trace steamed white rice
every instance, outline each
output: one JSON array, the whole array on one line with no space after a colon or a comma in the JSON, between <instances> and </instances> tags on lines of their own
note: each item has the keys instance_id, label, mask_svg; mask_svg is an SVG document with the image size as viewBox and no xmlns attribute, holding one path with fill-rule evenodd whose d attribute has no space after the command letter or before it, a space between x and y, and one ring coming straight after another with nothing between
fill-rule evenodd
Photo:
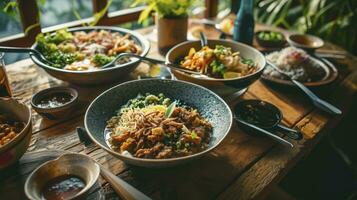
<instances>
[{"instance_id":1,"label":"steamed white rice","mask_svg":"<svg viewBox=\"0 0 357 200\"><path fill-rule=\"evenodd\" d=\"M294 79L304 82L310 82L314 76L321 75L321 70L319 66L315 63L311 61L310 57L304 50L293 47L288 47L278 51L274 52L267 55L266 57L269 61L273 63L279 68ZM268 66L264 71L264 75L282 79L285 77L279 73L272 68Z\"/></svg>"}]
</instances>

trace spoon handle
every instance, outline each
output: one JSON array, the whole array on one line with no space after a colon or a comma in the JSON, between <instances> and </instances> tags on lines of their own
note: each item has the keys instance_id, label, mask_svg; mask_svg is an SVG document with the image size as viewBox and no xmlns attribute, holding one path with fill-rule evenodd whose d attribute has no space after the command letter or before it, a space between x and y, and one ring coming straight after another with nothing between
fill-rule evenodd
<instances>
[{"instance_id":1,"label":"spoon handle","mask_svg":"<svg viewBox=\"0 0 357 200\"><path fill-rule=\"evenodd\" d=\"M0 46L0 52L4 52L17 53L24 53L33 52L33 49L29 48L16 47Z\"/></svg>"},{"instance_id":2,"label":"spoon handle","mask_svg":"<svg viewBox=\"0 0 357 200\"><path fill-rule=\"evenodd\" d=\"M127 200L151 200L151 198L147 196L143 193L132 186L115 175L107 169L103 167L100 164L101 171L101 175L109 182L112 187L122 199Z\"/></svg>"},{"instance_id":3,"label":"spoon handle","mask_svg":"<svg viewBox=\"0 0 357 200\"><path fill-rule=\"evenodd\" d=\"M266 130L254 125L242 120L238 119L237 119L239 122L245 125L262 133L268 136L274 140L284 145L292 148L293 146L294 148L293 144L286 140Z\"/></svg>"},{"instance_id":4,"label":"spoon handle","mask_svg":"<svg viewBox=\"0 0 357 200\"><path fill-rule=\"evenodd\" d=\"M314 105L322 110L331 114L339 115L342 114L342 111L336 107L329 103L324 100L321 99L317 96L310 90L308 88L298 81L291 79L291 81L303 91L312 101Z\"/></svg>"},{"instance_id":5,"label":"spoon handle","mask_svg":"<svg viewBox=\"0 0 357 200\"><path fill-rule=\"evenodd\" d=\"M159 64L164 65L170 68L187 73L192 74L199 75L203 75L199 72L193 71L192 70L188 70L183 68L179 65L174 64L170 63L167 63L164 61L152 58L140 56L140 55L129 53L122 53L118 55L111 63L113 62L113 63L122 57L135 57L141 60L147 61L154 64ZM106 68L107 65L106 65L102 67L105 68Z\"/></svg>"},{"instance_id":6,"label":"spoon handle","mask_svg":"<svg viewBox=\"0 0 357 200\"><path fill-rule=\"evenodd\" d=\"M274 64L267 60L267 63L276 71L285 76L293 83L305 93L312 101L315 106L320 109L331 114L339 115L342 114L342 111L336 107L329 103L324 100L321 99L313 93L313 92L300 82L296 80L295 80L290 76L281 70Z\"/></svg>"},{"instance_id":7,"label":"spoon handle","mask_svg":"<svg viewBox=\"0 0 357 200\"><path fill-rule=\"evenodd\" d=\"M301 140L303 137L302 133L299 131L285 126L280 124L277 125L277 127L282 130L283 130L286 135L291 139L296 140Z\"/></svg>"},{"instance_id":8,"label":"spoon handle","mask_svg":"<svg viewBox=\"0 0 357 200\"><path fill-rule=\"evenodd\" d=\"M200 40L201 46L202 48L208 45L208 42L207 37L201 30L200 35Z\"/></svg>"}]
</instances>

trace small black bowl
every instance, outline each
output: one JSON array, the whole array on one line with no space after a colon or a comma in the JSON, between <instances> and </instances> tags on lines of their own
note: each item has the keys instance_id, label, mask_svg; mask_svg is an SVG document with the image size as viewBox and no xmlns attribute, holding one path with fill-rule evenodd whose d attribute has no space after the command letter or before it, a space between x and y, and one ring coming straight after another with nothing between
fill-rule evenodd
<instances>
[{"instance_id":1,"label":"small black bowl","mask_svg":"<svg viewBox=\"0 0 357 200\"><path fill-rule=\"evenodd\" d=\"M51 120L54 120L64 118L72 114L78 101L78 93L75 89L67 87L52 87L54 88L49 88L41 91L33 95L31 102L32 107L36 112L45 117ZM61 95L65 94L70 96L70 101L66 102L61 105L52 107L43 107L39 106L41 101L52 96L56 96L56 94Z\"/></svg>"},{"instance_id":2,"label":"small black bowl","mask_svg":"<svg viewBox=\"0 0 357 200\"><path fill-rule=\"evenodd\" d=\"M287 42L285 37L284 34L278 31L275 31L265 30L263 31L259 31L255 33L255 37L258 44L263 47L274 48L283 47ZM272 41L260 39L258 35L263 32L274 32L279 33L283 35L283 39L282 40L278 40Z\"/></svg>"}]
</instances>

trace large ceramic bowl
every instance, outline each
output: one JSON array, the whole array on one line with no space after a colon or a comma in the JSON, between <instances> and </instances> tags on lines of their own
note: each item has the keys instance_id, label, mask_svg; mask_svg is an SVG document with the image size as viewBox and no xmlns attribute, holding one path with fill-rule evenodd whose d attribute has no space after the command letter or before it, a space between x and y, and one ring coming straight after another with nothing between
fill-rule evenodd
<instances>
[{"instance_id":1,"label":"large ceramic bowl","mask_svg":"<svg viewBox=\"0 0 357 200\"><path fill-rule=\"evenodd\" d=\"M228 79L207 79L195 77L183 72L172 70L174 74L178 79L187 81L195 83L203 86L212 90L216 93L223 96L229 95L246 88L250 85L260 77L265 67L266 63L264 55L257 50L250 46L237 42L230 40L209 40L208 43L209 47L213 48L217 45L221 45L226 46L231 48L233 52L239 51L242 57L248 59L252 59L257 65L258 69L253 73L243 77ZM166 56L166 62L171 63L177 63L184 58L192 47L197 50L201 48L200 41L188 41L177 45L168 52Z\"/></svg>"},{"instance_id":2,"label":"large ceramic bowl","mask_svg":"<svg viewBox=\"0 0 357 200\"><path fill-rule=\"evenodd\" d=\"M92 71L74 71L56 68L49 65L43 62L38 58L34 54L30 53L30 57L33 61L36 64L45 70L50 75L61 80L80 85L88 85L99 84L117 81L124 77L128 77L130 72L134 70L136 66L140 63L138 59L133 59L129 62L123 64L119 64L114 67ZM107 30L113 32L117 32L123 34L123 35L128 34L130 35L130 39L134 40L142 49L141 56L146 56L150 48L150 43L140 34L136 32L121 28L114 27L98 26L93 27L80 27L68 29L69 32L83 31L88 32L95 30ZM37 49L37 42L31 48Z\"/></svg>"},{"instance_id":3,"label":"large ceramic bowl","mask_svg":"<svg viewBox=\"0 0 357 200\"><path fill-rule=\"evenodd\" d=\"M0 98L0 113L13 120L23 122L26 124L23 130L14 138L8 143L5 145L0 147L0 170L5 168L13 164L22 157L21 156L26 152L29 145L32 133L31 112L29 108L25 105L20 103L13 99L4 99Z\"/></svg>"},{"instance_id":4,"label":"large ceramic bowl","mask_svg":"<svg viewBox=\"0 0 357 200\"><path fill-rule=\"evenodd\" d=\"M104 92L93 101L87 110L84 121L86 129L89 135L94 142L111 154L127 163L134 165L148 167L166 167L175 165L189 161L200 157L207 153L219 145L228 133L232 124L232 114L230 109L226 103L218 96L209 90L197 85L190 83L181 81L153 79L132 81L118 85ZM104 130L107 122L111 117L115 115L122 105L126 104L128 100L136 97L139 93L143 94L148 93L157 94L162 93L171 98L179 100L190 106L197 108L200 113L213 125L213 134L208 149L193 155L178 158L160 159L147 159L132 157L115 152L106 143Z\"/></svg>"}]
</instances>

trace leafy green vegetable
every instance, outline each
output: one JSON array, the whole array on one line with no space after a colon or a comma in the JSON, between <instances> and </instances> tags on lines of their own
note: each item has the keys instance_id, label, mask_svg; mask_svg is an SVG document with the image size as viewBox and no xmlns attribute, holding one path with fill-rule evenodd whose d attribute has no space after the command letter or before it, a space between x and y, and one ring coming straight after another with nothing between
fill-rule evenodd
<instances>
[{"instance_id":1,"label":"leafy green vegetable","mask_svg":"<svg viewBox=\"0 0 357 200\"><path fill-rule=\"evenodd\" d=\"M176 148L179 149L181 148L182 144L180 141L177 141L176 144Z\"/></svg>"},{"instance_id":2,"label":"leafy green vegetable","mask_svg":"<svg viewBox=\"0 0 357 200\"><path fill-rule=\"evenodd\" d=\"M135 0L132 6L136 6L140 4L146 4L147 6L145 10L140 14L139 19L139 23L143 23L146 19L148 19L152 11L158 13L159 17L172 18L177 18L185 16L187 16L189 7L193 4L193 0Z\"/></svg>"},{"instance_id":3,"label":"leafy green vegetable","mask_svg":"<svg viewBox=\"0 0 357 200\"><path fill-rule=\"evenodd\" d=\"M56 45L60 43L71 39L73 38L73 34L64 29L60 30L58 30L55 35L45 34L40 34L36 37L36 41L38 45L39 50L41 51L47 60L55 64L53 67L61 68L68 64L72 63L78 59L78 55L75 53L67 53L60 50Z\"/></svg>"},{"instance_id":4,"label":"leafy green vegetable","mask_svg":"<svg viewBox=\"0 0 357 200\"><path fill-rule=\"evenodd\" d=\"M218 60L213 60L210 64L211 69L212 67L212 71L214 74L218 74L223 76L223 75L227 70L224 64L222 63Z\"/></svg>"},{"instance_id":5,"label":"leafy green vegetable","mask_svg":"<svg viewBox=\"0 0 357 200\"><path fill-rule=\"evenodd\" d=\"M231 54L231 49L226 47L222 45L216 45L214 50L214 54L218 57L221 55L226 55Z\"/></svg>"},{"instance_id":6,"label":"leafy green vegetable","mask_svg":"<svg viewBox=\"0 0 357 200\"><path fill-rule=\"evenodd\" d=\"M169 118L172 114L176 107L176 101L175 101L168 106L164 116L166 117L164 118Z\"/></svg>"},{"instance_id":7,"label":"leafy green vegetable","mask_svg":"<svg viewBox=\"0 0 357 200\"><path fill-rule=\"evenodd\" d=\"M253 60L251 59L243 59L242 62L244 64L246 64L250 66L254 66L255 65Z\"/></svg>"},{"instance_id":8,"label":"leafy green vegetable","mask_svg":"<svg viewBox=\"0 0 357 200\"><path fill-rule=\"evenodd\" d=\"M164 105L169 107L171 103L171 99L166 97L165 96L164 94L160 93L159 95L155 95L148 93L144 94L146 95L139 94L136 98L130 100L126 106L126 107L135 108L142 108L148 105ZM178 104L178 102L175 103Z\"/></svg>"},{"instance_id":9,"label":"leafy green vegetable","mask_svg":"<svg viewBox=\"0 0 357 200\"><path fill-rule=\"evenodd\" d=\"M282 34L278 32L272 31L263 31L258 34L258 38L262 40L269 41L279 41L284 40L284 38Z\"/></svg>"},{"instance_id":10,"label":"leafy green vegetable","mask_svg":"<svg viewBox=\"0 0 357 200\"><path fill-rule=\"evenodd\" d=\"M195 131L192 131L191 134L192 139L194 140L198 137Z\"/></svg>"},{"instance_id":11,"label":"leafy green vegetable","mask_svg":"<svg viewBox=\"0 0 357 200\"><path fill-rule=\"evenodd\" d=\"M69 53L64 53L58 50L48 54L45 54L46 59L50 61L55 64L54 67L61 68L65 66L66 64L70 64L77 60L77 54Z\"/></svg>"},{"instance_id":12,"label":"leafy green vegetable","mask_svg":"<svg viewBox=\"0 0 357 200\"><path fill-rule=\"evenodd\" d=\"M98 66L102 66L110 62L114 59L113 57L102 54L97 54L93 57L92 57L91 61L96 65Z\"/></svg>"},{"instance_id":13,"label":"leafy green vegetable","mask_svg":"<svg viewBox=\"0 0 357 200\"><path fill-rule=\"evenodd\" d=\"M147 95L145 99L145 104L148 105L153 104L159 102L160 98L155 95Z\"/></svg>"}]
</instances>

